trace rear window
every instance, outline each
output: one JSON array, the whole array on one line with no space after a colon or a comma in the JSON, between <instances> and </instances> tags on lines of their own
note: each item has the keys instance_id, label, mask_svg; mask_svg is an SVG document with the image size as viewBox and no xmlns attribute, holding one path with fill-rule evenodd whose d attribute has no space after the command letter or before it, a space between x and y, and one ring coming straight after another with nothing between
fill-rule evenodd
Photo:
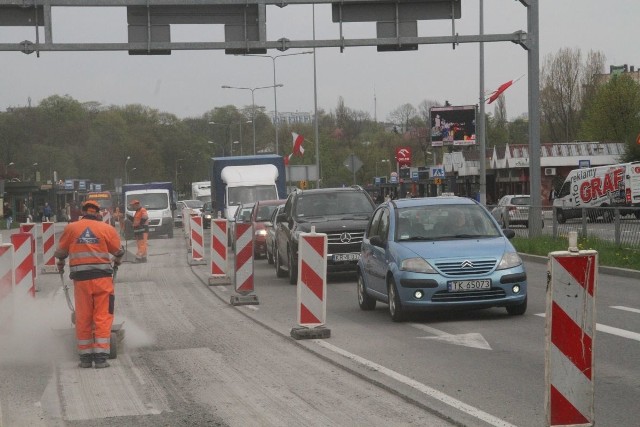
<instances>
[{"instance_id":1,"label":"rear window","mask_svg":"<svg viewBox=\"0 0 640 427\"><path fill-rule=\"evenodd\" d=\"M530 197L514 197L513 199L512 197L511 204L513 205L524 206L528 206L530 203Z\"/></svg>"}]
</instances>

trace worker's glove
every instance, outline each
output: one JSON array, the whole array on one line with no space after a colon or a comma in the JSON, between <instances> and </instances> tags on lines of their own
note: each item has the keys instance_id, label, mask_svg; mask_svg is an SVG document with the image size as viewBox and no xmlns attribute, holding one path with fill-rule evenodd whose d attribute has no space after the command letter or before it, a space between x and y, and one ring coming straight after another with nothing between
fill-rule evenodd
<instances>
[{"instance_id":1,"label":"worker's glove","mask_svg":"<svg viewBox=\"0 0 640 427\"><path fill-rule=\"evenodd\" d=\"M122 257L115 257L113 263L114 267L119 267L121 265L122 261Z\"/></svg>"},{"instance_id":2,"label":"worker's glove","mask_svg":"<svg viewBox=\"0 0 640 427\"><path fill-rule=\"evenodd\" d=\"M63 274L64 272L65 265L65 261L59 259L57 262L57 268L59 273Z\"/></svg>"}]
</instances>

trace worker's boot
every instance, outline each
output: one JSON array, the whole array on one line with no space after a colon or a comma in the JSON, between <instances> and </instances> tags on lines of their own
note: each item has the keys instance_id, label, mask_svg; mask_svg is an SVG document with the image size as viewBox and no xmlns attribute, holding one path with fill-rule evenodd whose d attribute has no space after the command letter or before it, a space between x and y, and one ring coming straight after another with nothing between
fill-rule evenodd
<instances>
[{"instance_id":1,"label":"worker's boot","mask_svg":"<svg viewBox=\"0 0 640 427\"><path fill-rule=\"evenodd\" d=\"M93 363L93 355L91 354L83 354L81 355L80 356L80 362L79 367L84 368L91 368Z\"/></svg>"},{"instance_id":2,"label":"worker's boot","mask_svg":"<svg viewBox=\"0 0 640 427\"><path fill-rule=\"evenodd\" d=\"M106 353L95 353L94 356L95 368L99 369L102 368L106 368L110 366L110 365L107 360L108 358L108 354Z\"/></svg>"}]
</instances>

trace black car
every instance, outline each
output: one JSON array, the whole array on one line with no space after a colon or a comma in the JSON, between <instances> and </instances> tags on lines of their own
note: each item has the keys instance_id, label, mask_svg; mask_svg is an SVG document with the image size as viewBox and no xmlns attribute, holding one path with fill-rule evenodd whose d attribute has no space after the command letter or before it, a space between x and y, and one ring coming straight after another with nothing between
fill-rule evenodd
<instances>
[{"instance_id":1,"label":"black car","mask_svg":"<svg viewBox=\"0 0 640 427\"><path fill-rule=\"evenodd\" d=\"M368 193L358 186L354 187L298 190L290 194L284 206L276 217L275 234L275 248L274 259L277 277L285 277L288 271L289 283L296 284L297 280L298 250L298 237L301 232L310 232L313 225L315 232L328 234L328 251L327 256L328 272L356 271L364 232L374 208L374 203Z\"/></svg>"},{"instance_id":2,"label":"black car","mask_svg":"<svg viewBox=\"0 0 640 427\"><path fill-rule=\"evenodd\" d=\"M211 221L213 217L212 204L212 202L208 201L210 202L205 202L201 210L200 214L202 218L202 222L203 228L207 229L211 227Z\"/></svg>"}]
</instances>

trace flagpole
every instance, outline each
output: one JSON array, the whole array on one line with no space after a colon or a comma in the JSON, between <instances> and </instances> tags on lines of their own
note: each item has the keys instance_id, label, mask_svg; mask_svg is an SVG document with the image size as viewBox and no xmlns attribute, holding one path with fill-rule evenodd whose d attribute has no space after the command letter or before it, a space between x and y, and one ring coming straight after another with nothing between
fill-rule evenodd
<instances>
[{"instance_id":1,"label":"flagpole","mask_svg":"<svg viewBox=\"0 0 640 427\"><path fill-rule=\"evenodd\" d=\"M319 145L319 133L318 122L317 99L317 77L315 37L315 4L312 4L313 35L314 47L313 47L314 81L314 125L315 139L316 141L315 146L316 166L317 172L316 184L316 188L320 188L320 168Z\"/></svg>"}]
</instances>

